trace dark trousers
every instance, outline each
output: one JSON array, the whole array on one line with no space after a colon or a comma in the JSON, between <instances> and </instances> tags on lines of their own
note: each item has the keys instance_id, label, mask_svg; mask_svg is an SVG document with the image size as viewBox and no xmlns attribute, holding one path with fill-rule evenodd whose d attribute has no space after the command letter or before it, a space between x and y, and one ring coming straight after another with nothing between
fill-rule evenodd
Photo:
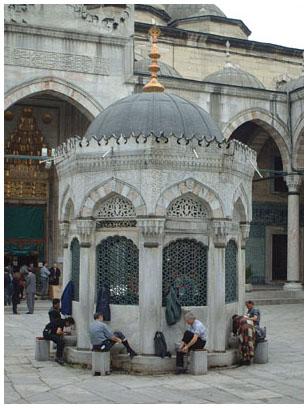
<instances>
[{"instance_id":1,"label":"dark trousers","mask_svg":"<svg viewBox=\"0 0 308 408\"><path fill-rule=\"evenodd\" d=\"M52 334L50 335L44 335L44 337L46 340L50 340L57 344L56 354L56 357L61 359L63 358L64 344L64 340L62 335Z\"/></svg>"},{"instance_id":2,"label":"dark trousers","mask_svg":"<svg viewBox=\"0 0 308 408\"><path fill-rule=\"evenodd\" d=\"M16 314L17 314L17 306L20 302L19 298L19 294L15 295L17 294L13 295L12 296L12 303L13 313Z\"/></svg>"},{"instance_id":3,"label":"dark trousers","mask_svg":"<svg viewBox=\"0 0 308 408\"><path fill-rule=\"evenodd\" d=\"M110 350L116 342L110 339L108 339L104 341L99 345L93 345L92 350L95 351L100 351L105 352L110 351ZM129 353L133 352L125 336L122 332L118 331L116 331L113 335L121 339L123 344L127 351ZM101 348L104 344L105 348L102 350Z\"/></svg>"},{"instance_id":4,"label":"dark trousers","mask_svg":"<svg viewBox=\"0 0 308 408\"><path fill-rule=\"evenodd\" d=\"M184 356L186 354L180 351L177 351L176 358L176 367L184 367ZM197 340L190 348L190 350L203 349L206 343L206 341L201 339L199 336ZM194 336L194 334L193 333L189 331L185 331L182 340L185 344L187 344L191 341Z\"/></svg>"},{"instance_id":5,"label":"dark trousers","mask_svg":"<svg viewBox=\"0 0 308 408\"><path fill-rule=\"evenodd\" d=\"M8 287L4 289L4 305L11 305L11 289Z\"/></svg>"}]
</instances>

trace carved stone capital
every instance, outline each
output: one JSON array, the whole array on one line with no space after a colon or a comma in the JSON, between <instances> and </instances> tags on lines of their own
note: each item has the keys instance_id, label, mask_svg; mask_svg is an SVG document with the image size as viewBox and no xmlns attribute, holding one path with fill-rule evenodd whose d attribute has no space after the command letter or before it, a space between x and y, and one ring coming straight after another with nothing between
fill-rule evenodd
<instances>
[{"instance_id":1,"label":"carved stone capital","mask_svg":"<svg viewBox=\"0 0 308 408\"><path fill-rule=\"evenodd\" d=\"M241 238L241 247L243 250L246 246L246 243L249 237L250 229L250 224L244 223L242 224L240 224Z\"/></svg>"},{"instance_id":2,"label":"carved stone capital","mask_svg":"<svg viewBox=\"0 0 308 408\"><path fill-rule=\"evenodd\" d=\"M60 222L59 225L60 234L63 240L63 245L67 245L68 241L68 237L69 229L70 225L68 221L62 221L64 222Z\"/></svg>"},{"instance_id":3,"label":"carved stone capital","mask_svg":"<svg viewBox=\"0 0 308 408\"><path fill-rule=\"evenodd\" d=\"M165 218L145 218L141 219L137 219L137 226L141 231L146 241L153 240L158 240L162 235L164 231Z\"/></svg>"},{"instance_id":4,"label":"carved stone capital","mask_svg":"<svg viewBox=\"0 0 308 408\"><path fill-rule=\"evenodd\" d=\"M80 245L83 247L89 247L91 246L94 239L93 234L95 230L95 221L91 219L77 219L76 222L76 232L80 238Z\"/></svg>"},{"instance_id":5,"label":"carved stone capital","mask_svg":"<svg viewBox=\"0 0 308 408\"><path fill-rule=\"evenodd\" d=\"M213 220L212 225L213 236L214 244L216 248L222 248L226 247L227 243L228 234L232 231L232 224L234 224L230 221L224 220Z\"/></svg>"},{"instance_id":6,"label":"carved stone capital","mask_svg":"<svg viewBox=\"0 0 308 408\"><path fill-rule=\"evenodd\" d=\"M298 193L302 183L302 176L301 176L297 174L292 174L284 177L286 183L288 188L288 192L291 193Z\"/></svg>"}]
</instances>

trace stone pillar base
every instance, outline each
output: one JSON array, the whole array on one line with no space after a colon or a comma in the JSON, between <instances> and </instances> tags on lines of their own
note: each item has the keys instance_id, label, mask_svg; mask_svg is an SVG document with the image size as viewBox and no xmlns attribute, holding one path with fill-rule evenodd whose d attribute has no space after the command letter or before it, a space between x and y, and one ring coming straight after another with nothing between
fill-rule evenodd
<instances>
[{"instance_id":1,"label":"stone pillar base","mask_svg":"<svg viewBox=\"0 0 308 408\"><path fill-rule=\"evenodd\" d=\"M296 290L300 291L303 290L303 287L301 283L299 282L295 282L289 281L291 282L286 282L283 287L284 290Z\"/></svg>"}]
</instances>

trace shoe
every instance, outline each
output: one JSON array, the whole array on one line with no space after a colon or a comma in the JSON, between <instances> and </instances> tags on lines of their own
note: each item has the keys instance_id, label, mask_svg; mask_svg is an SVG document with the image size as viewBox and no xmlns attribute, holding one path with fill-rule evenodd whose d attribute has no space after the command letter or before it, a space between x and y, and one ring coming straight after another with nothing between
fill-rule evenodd
<instances>
[{"instance_id":1,"label":"shoe","mask_svg":"<svg viewBox=\"0 0 308 408\"><path fill-rule=\"evenodd\" d=\"M28 312L25 314L34 314L32 312Z\"/></svg>"},{"instance_id":2,"label":"shoe","mask_svg":"<svg viewBox=\"0 0 308 408\"><path fill-rule=\"evenodd\" d=\"M56 362L61 365L64 365L64 363L63 359L57 358L55 358L55 362Z\"/></svg>"},{"instance_id":3,"label":"shoe","mask_svg":"<svg viewBox=\"0 0 308 408\"><path fill-rule=\"evenodd\" d=\"M183 374L185 374L187 371L188 370L183 367L176 367L176 375Z\"/></svg>"},{"instance_id":4,"label":"shoe","mask_svg":"<svg viewBox=\"0 0 308 408\"><path fill-rule=\"evenodd\" d=\"M132 351L129 353L130 359L133 359L136 355L137 357L137 353L134 351Z\"/></svg>"}]
</instances>

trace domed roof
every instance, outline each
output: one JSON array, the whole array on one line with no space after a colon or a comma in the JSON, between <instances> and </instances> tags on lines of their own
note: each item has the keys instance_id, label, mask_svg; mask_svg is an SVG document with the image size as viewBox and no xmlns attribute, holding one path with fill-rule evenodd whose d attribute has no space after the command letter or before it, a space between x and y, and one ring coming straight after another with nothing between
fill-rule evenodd
<instances>
[{"instance_id":1,"label":"domed roof","mask_svg":"<svg viewBox=\"0 0 308 408\"><path fill-rule=\"evenodd\" d=\"M197 105L186 100L181 97L167 93L145 92L126 97L114 103L107 108L96 117L87 130L85 137L89 140L93 138L98 141L103 140L107 141L112 137L118 139L122 137L126 139L143 135L144 137L155 136L157 140L171 137L171 136L188 141L195 138L199 141L204 140L208 142L214 141L223 142L223 136L218 126L209 115L209 114Z\"/></svg>"},{"instance_id":2,"label":"domed roof","mask_svg":"<svg viewBox=\"0 0 308 408\"><path fill-rule=\"evenodd\" d=\"M211 74L207 76L204 80L205 82L209 82L226 85L232 85L245 87L256 88L264 89L264 86L260 80L259 80L253 75L237 67L230 63L227 63L222 69Z\"/></svg>"},{"instance_id":3,"label":"domed roof","mask_svg":"<svg viewBox=\"0 0 308 408\"><path fill-rule=\"evenodd\" d=\"M137 61L134 62L134 72L136 73L150 76L149 67L151 62L150 58L144 58L144 59ZM167 64L160 61L159 66L160 67L159 76L171 77L180 78L182 77L174 68Z\"/></svg>"},{"instance_id":4,"label":"domed roof","mask_svg":"<svg viewBox=\"0 0 308 408\"><path fill-rule=\"evenodd\" d=\"M200 16L211 15L223 17L227 17L216 5L212 4L165 4L165 9L172 19L172 20L181 19Z\"/></svg>"}]
</instances>

